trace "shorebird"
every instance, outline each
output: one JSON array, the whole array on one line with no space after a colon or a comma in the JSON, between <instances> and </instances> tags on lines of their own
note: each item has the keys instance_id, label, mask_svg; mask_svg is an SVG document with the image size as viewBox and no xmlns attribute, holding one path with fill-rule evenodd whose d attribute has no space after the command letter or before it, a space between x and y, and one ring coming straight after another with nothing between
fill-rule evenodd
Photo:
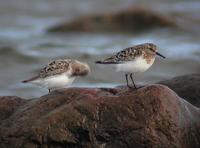
<instances>
[{"instance_id":1,"label":"shorebird","mask_svg":"<svg viewBox=\"0 0 200 148\"><path fill-rule=\"evenodd\" d=\"M150 68L154 62L155 60L156 55L160 56L163 58L165 58L165 56L164 56L158 52L157 53L157 48L155 44L151 43L143 43L145 44L140 44L135 46L126 48L112 56L103 60L97 61L95 62L98 64L113 64L115 67L117 72L120 71L125 72L125 76L127 85L129 88L133 88L129 85L128 78L129 75L130 77L135 89L137 89L133 79L133 74L136 73L143 72Z\"/></svg>"},{"instance_id":2,"label":"shorebird","mask_svg":"<svg viewBox=\"0 0 200 148\"><path fill-rule=\"evenodd\" d=\"M31 78L27 80L21 81L24 83L29 83L37 85L48 89L49 91L50 92L57 89L62 88L66 85L68 85L72 84L76 77L80 76L84 76L88 74L90 71L90 67L85 63L83 63L77 60L71 59L59 59L51 62L46 66L40 70L40 72L36 76Z\"/></svg>"}]
</instances>

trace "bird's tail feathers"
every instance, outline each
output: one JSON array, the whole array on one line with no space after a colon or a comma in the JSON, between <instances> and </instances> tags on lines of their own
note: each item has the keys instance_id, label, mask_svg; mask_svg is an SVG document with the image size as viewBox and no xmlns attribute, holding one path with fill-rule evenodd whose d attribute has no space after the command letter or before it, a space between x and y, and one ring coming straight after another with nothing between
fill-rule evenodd
<instances>
[{"instance_id":1,"label":"bird's tail feathers","mask_svg":"<svg viewBox=\"0 0 200 148\"><path fill-rule=\"evenodd\" d=\"M21 81L23 82L21 83L27 83L35 80L39 78L39 76L36 76L29 79Z\"/></svg>"},{"instance_id":2,"label":"bird's tail feathers","mask_svg":"<svg viewBox=\"0 0 200 148\"><path fill-rule=\"evenodd\" d=\"M115 64L117 63L113 61L109 61L106 60L102 61L97 61L94 63L99 64Z\"/></svg>"},{"instance_id":3,"label":"bird's tail feathers","mask_svg":"<svg viewBox=\"0 0 200 148\"><path fill-rule=\"evenodd\" d=\"M105 62L103 61L97 61L94 63L99 64L105 64Z\"/></svg>"}]
</instances>

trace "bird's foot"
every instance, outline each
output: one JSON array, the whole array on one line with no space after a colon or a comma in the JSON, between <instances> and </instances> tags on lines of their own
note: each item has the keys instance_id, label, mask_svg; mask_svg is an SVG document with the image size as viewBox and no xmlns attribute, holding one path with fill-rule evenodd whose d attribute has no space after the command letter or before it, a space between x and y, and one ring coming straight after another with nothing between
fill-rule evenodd
<instances>
[{"instance_id":1,"label":"bird's foot","mask_svg":"<svg viewBox=\"0 0 200 148\"><path fill-rule=\"evenodd\" d=\"M137 90L138 88L139 87L129 86L130 85L127 86L129 90Z\"/></svg>"}]
</instances>

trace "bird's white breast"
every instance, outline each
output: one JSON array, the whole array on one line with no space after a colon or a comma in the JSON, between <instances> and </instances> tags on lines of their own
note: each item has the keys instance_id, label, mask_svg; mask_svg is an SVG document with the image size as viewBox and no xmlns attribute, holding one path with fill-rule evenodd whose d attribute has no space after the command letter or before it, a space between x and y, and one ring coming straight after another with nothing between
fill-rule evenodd
<instances>
[{"instance_id":1,"label":"bird's white breast","mask_svg":"<svg viewBox=\"0 0 200 148\"><path fill-rule=\"evenodd\" d=\"M128 73L134 73L143 72L147 70L147 69L151 67L154 62L155 58L150 61L150 63L146 63L148 62L142 57L139 57L135 59L135 60L122 63L123 64L116 64L116 71L122 71Z\"/></svg>"},{"instance_id":2,"label":"bird's white breast","mask_svg":"<svg viewBox=\"0 0 200 148\"><path fill-rule=\"evenodd\" d=\"M64 87L65 85L69 85L72 84L73 80L74 82L75 77L70 77L64 73L60 75L58 75L52 76L41 79L37 79L37 80L30 82L32 83L48 89L56 89Z\"/></svg>"}]
</instances>

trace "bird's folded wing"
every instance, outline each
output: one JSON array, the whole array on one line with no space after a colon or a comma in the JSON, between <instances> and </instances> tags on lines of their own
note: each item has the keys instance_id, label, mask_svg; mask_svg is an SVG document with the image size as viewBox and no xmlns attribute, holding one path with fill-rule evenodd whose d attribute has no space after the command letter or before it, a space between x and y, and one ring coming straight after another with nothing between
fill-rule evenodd
<instances>
[{"instance_id":1,"label":"bird's folded wing","mask_svg":"<svg viewBox=\"0 0 200 148\"><path fill-rule=\"evenodd\" d=\"M134 59L142 54L142 51L137 48L131 47L124 49L116 54L117 55L114 55L106 59L101 61L97 61L96 63L101 64L119 64L129 61L133 61Z\"/></svg>"},{"instance_id":2,"label":"bird's folded wing","mask_svg":"<svg viewBox=\"0 0 200 148\"><path fill-rule=\"evenodd\" d=\"M70 66L70 61L64 60L56 60L51 62L40 71L39 76L42 78L54 75L60 74L65 72L69 70Z\"/></svg>"}]
</instances>

